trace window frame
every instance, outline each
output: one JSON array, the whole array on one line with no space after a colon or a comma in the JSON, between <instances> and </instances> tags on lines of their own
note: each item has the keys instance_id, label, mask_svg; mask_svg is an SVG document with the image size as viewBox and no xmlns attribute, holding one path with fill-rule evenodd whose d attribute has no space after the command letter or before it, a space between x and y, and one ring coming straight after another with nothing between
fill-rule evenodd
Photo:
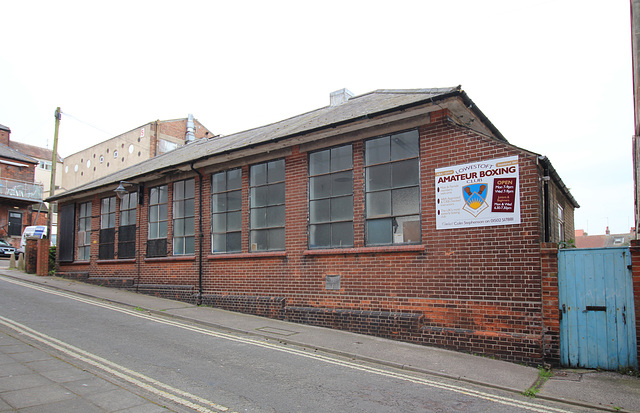
<instances>
[{"instance_id":1,"label":"window frame","mask_svg":"<svg viewBox=\"0 0 640 413\"><path fill-rule=\"evenodd\" d=\"M562 242L565 241L565 235L564 233L565 227L564 208L559 203L557 206L558 232L559 230L558 237L558 242Z\"/></svg>"},{"instance_id":2,"label":"window frame","mask_svg":"<svg viewBox=\"0 0 640 413\"><path fill-rule=\"evenodd\" d=\"M195 255L195 178L173 182L172 236L173 234L173 255Z\"/></svg>"},{"instance_id":3,"label":"window frame","mask_svg":"<svg viewBox=\"0 0 640 413\"><path fill-rule=\"evenodd\" d=\"M229 253L237 253L242 252L242 168L236 168L214 173L211 176L211 252L216 254ZM237 216L239 213L240 223L239 228L229 229L229 219L232 214ZM239 186L230 188L230 173L239 173ZM239 195L239 201L236 208L229 208L230 202L230 196ZM215 177L224 174L224 188L216 188L217 185ZM224 231L220 228L216 228L217 217L222 217L224 214ZM217 248L216 238L224 238L224 248ZM224 197L223 208L219 207L216 199L220 200ZM231 240L229 235L233 235Z\"/></svg>"},{"instance_id":4,"label":"window frame","mask_svg":"<svg viewBox=\"0 0 640 413\"><path fill-rule=\"evenodd\" d=\"M252 165L249 170L249 196L250 200L249 221L249 252L282 251L286 249L286 233L285 229L286 219L286 159L277 159ZM281 217L281 225L268 225L270 212L272 218L279 213ZM280 187L281 197L273 203L270 198ZM282 171L269 173L269 168L282 164ZM266 248L259 248L259 243L266 244ZM264 172L258 169L264 166ZM264 183L260 177L264 175ZM260 221L264 221L264 225L260 225ZM277 178L281 173L282 179Z\"/></svg>"},{"instance_id":5,"label":"window frame","mask_svg":"<svg viewBox=\"0 0 640 413\"><path fill-rule=\"evenodd\" d=\"M420 144L420 135L418 129L409 129L364 140L363 162L364 182L364 196L365 210L364 214L365 232L365 246L403 245L421 244L422 240L422 215L421 200L422 194ZM403 135L409 139L415 139L415 147L407 151L410 155L394 157L394 140L398 139ZM385 230L390 230L390 239L379 241L372 239L374 235L371 227L375 222L386 225ZM394 212L395 207L400 208L403 193L405 198L408 197L413 204L407 203L416 209L406 212ZM389 177L389 182L386 187L378 182L374 185L382 187L372 189L370 183L375 176L374 169L379 177ZM384 140L388 140L388 148L382 148L385 159L373 159L381 153L375 153L373 143L377 141L384 147ZM380 200L387 204L389 212L374 214L374 200L377 196L378 200L375 206L379 208ZM401 183L407 178L407 174L402 172L402 164L409 165L415 162L415 166L410 166L414 175L408 177L414 181ZM404 224L411 222L413 228L407 227L411 232L405 233ZM395 151L402 155L403 145L397 144ZM418 239L405 241L407 235L414 235ZM402 223L404 228L400 234L395 233ZM398 175L398 184L393 183ZM368 159L370 150L372 159ZM384 153L388 149L388 156ZM388 165L387 172L384 167ZM411 189L415 189L413 195ZM379 234L380 229L375 232ZM398 236L403 236L402 240Z\"/></svg>"},{"instance_id":6,"label":"window frame","mask_svg":"<svg viewBox=\"0 0 640 413\"><path fill-rule=\"evenodd\" d=\"M101 198L100 207L101 207L100 214L99 250L99 259L113 259L115 255L115 228L116 206L116 199L115 195L110 197Z\"/></svg>"},{"instance_id":7,"label":"window frame","mask_svg":"<svg viewBox=\"0 0 640 413\"><path fill-rule=\"evenodd\" d=\"M91 234L92 215L91 217L92 201L78 204L78 233L77 256L77 260L82 261L86 261L90 260Z\"/></svg>"},{"instance_id":8,"label":"window frame","mask_svg":"<svg viewBox=\"0 0 640 413\"><path fill-rule=\"evenodd\" d=\"M308 248L313 249L349 248L354 246L354 209L353 144L346 144L316 151L309 153L308 160ZM350 198L350 212L349 217L344 218L335 216L333 206L337 204L338 200L344 200ZM334 192L334 186L338 179L345 179L346 175L350 175L350 187L348 192ZM349 149L349 165L334 165L335 154L347 148ZM321 236L318 231L328 229L329 244L318 245L317 237ZM350 232L346 237L348 242L342 243L344 237L340 237L335 233L346 224L350 224ZM313 157L321 157L325 153L329 155L326 161L328 165L323 167L321 158L316 169ZM323 210L328 212L324 219L319 216ZM323 181L329 186L328 193L321 193L328 191L324 188ZM316 187L315 181L319 182ZM315 209L314 205L319 205Z\"/></svg>"},{"instance_id":9,"label":"window frame","mask_svg":"<svg viewBox=\"0 0 640 413\"><path fill-rule=\"evenodd\" d=\"M148 215L147 252L147 257L161 257L167 255L168 219L168 183L150 188L149 193ZM151 235L155 228L155 236ZM156 209L156 213L152 212L152 209ZM163 210L162 206L164 206L164 214L162 214Z\"/></svg>"},{"instance_id":10,"label":"window frame","mask_svg":"<svg viewBox=\"0 0 640 413\"><path fill-rule=\"evenodd\" d=\"M137 221L138 213L137 215L138 201L139 197L137 191L125 193L120 200L119 216L118 235L118 258L121 259L135 258L136 244L136 235L138 230Z\"/></svg>"}]
</instances>

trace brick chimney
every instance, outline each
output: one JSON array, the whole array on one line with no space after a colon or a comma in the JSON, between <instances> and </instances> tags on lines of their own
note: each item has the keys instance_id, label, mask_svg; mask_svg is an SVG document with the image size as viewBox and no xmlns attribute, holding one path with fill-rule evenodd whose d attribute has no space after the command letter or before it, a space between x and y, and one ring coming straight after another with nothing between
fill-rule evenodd
<instances>
[{"instance_id":1,"label":"brick chimney","mask_svg":"<svg viewBox=\"0 0 640 413\"><path fill-rule=\"evenodd\" d=\"M605 233L606 235L610 235L610 231L608 226L606 227L606 231Z\"/></svg>"},{"instance_id":2,"label":"brick chimney","mask_svg":"<svg viewBox=\"0 0 640 413\"><path fill-rule=\"evenodd\" d=\"M3 125L0 125L0 143L5 144L3 145L9 146L10 134L11 133L10 128Z\"/></svg>"}]
</instances>

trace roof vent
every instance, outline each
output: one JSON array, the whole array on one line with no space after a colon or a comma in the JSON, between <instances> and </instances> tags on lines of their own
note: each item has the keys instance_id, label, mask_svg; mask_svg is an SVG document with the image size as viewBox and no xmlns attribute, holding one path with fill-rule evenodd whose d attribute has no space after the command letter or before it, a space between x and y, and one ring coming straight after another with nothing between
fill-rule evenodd
<instances>
[{"instance_id":1,"label":"roof vent","mask_svg":"<svg viewBox=\"0 0 640 413\"><path fill-rule=\"evenodd\" d=\"M186 144L190 143L194 141L195 141L195 126L194 119L192 114L189 114L187 120L187 130L185 138Z\"/></svg>"},{"instance_id":2,"label":"roof vent","mask_svg":"<svg viewBox=\"0 0 640 413\"><path fill-rule=\"evenodd\" d=\"M345 88L341 89L330 93L330 106L338 106L346 102L355 95L352 92Z\"/></svg>"}]
</instances>

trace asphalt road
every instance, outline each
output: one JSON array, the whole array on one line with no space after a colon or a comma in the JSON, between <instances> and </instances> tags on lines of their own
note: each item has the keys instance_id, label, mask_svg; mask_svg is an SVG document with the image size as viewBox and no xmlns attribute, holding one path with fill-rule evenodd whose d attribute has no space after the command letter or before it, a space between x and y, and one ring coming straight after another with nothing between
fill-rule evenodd
<instances>
[{"instance_id":1,"label":"asphalt road","mask_svg":"<svg viewBox=\"0 0 640 413\"><path fill-rule=\"evenodd\" d=\"M549 412L578 411L575 406L568 408L551 402L535 401L509 393L364 363L240 335L231 334L64 292L13 282L0 277L0 330L32 342L39 347L48 349L59 358L92 371L97 371L150 398L156 398L186 411L313 412L501 412L530 411Z\"/></svg>"}]
</instances>

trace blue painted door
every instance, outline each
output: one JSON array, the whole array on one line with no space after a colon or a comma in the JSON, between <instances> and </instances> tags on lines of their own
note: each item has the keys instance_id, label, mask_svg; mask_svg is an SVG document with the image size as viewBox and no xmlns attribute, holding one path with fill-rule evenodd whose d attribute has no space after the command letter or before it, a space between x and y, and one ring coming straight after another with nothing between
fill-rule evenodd
<instances>
[{"instance_id":1,"label":"blue painted door","mask_svg":"<svg viewBox=\"0 0 640 413\"><path fill-rule=\"evenodd\" d=\"M615 370L625 367L638 368L635 325L635 316L630 254L628 247L616 248L586 249L568 249L560 250L558 256L558 271L560 322L561 361L564 366Z\"/></svg>"}]
</instances>

